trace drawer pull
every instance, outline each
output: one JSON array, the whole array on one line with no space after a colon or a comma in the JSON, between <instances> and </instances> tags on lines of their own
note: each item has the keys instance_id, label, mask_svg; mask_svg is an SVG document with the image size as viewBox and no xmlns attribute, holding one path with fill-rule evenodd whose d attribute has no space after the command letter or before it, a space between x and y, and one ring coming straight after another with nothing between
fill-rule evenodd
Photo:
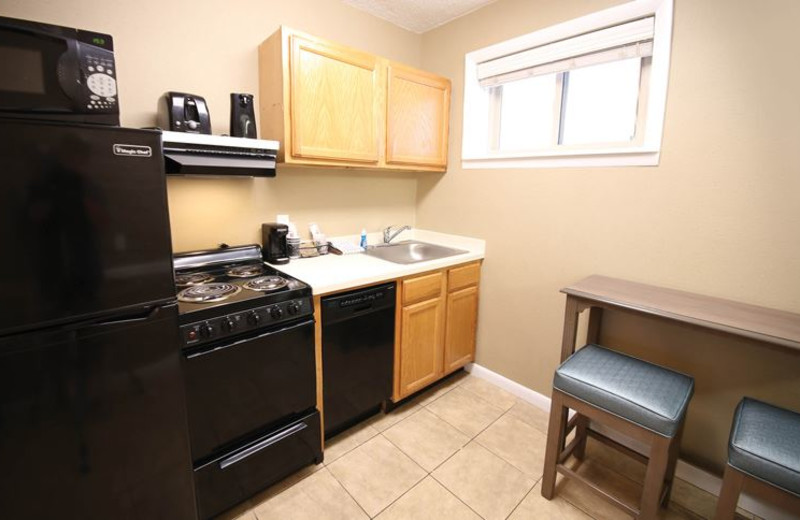
<instances>
[{"instance_id":1,"label":"drawer pull","mask_svg":"<svg viewBox=\"0 0 800 520\"><path fill-rule=\"evenodd\" d=\"M219 462L219 468L222 470L243 460L266 448L291 436L307 428L306 422L300 422L265 439Z\"/></svg>"}]
</instances>

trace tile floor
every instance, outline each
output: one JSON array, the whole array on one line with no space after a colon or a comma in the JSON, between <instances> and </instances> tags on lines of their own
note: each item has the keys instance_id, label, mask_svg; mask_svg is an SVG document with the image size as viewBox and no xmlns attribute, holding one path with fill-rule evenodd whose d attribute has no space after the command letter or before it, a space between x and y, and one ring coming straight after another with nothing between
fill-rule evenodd
<instances>
[{"instance_id":1,"label":"tile floor","mask_svg":"<svg viewBox=\"0 0 800 520\"><path fill-rule=\"evenodd\" d=\"M484 380L460 372L386 415L381 413L333 439L326 447L324 465L310 466L219 517L225 520L352 520L375 518L382 520L409 519L418 520L543 519L552 520L624 520L630 518L575 482L558 479L556 499L547 502L540 494L548 414ZM587 460L577 469L636 503L645 467L590 439L587 448ZM677 479L669 509L662 510L662 520L694 520L712 518L716 501L712 495ZM742 510L742 518L759 520Z\"/></svg>"}]
</instances>

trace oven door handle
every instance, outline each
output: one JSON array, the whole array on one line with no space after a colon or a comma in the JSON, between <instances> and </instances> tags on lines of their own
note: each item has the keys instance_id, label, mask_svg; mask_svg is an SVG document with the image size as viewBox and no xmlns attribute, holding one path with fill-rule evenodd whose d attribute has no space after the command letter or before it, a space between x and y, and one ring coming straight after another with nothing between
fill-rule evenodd
<instances>
[{"instance_id":1,"label":"oven door handle","mask_svg":"<svg viewBox=\"0 0 800 520\"><path fill-rule=\"evenodd\" d=\"M223 470L230 466L242 461L258 452L283 440L293 435L302 431L308 427L305 422L299 422L235 454L229 457L224 459L219 462L219 468Z\"/></svg>"},{"instance_id":2,"label":"oven door handle","mask_svg":"<svg viewBox=\"0 0 800 520\"><path fill-rule=\"evenodd\" d=\"M314 319L310 319L305 321L289 326L270 331L259 335L243 338L231 343L222 344L207 350L198 351L193 353L185 354L187 360L193 359L202 356L224 349L234 347L243 343L263 338L284 332L314 324Z\"/></svg>"}]
</instances>

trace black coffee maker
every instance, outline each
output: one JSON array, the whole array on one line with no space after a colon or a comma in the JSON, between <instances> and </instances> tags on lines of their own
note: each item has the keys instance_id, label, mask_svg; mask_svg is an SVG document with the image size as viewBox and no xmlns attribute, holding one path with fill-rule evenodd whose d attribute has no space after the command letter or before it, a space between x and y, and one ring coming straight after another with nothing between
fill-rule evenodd
<instances>
[{"instance_id":1,"label":"black coffee maker","mask_svg":"<svg viewBox=\"0 0 800 520\"><path fill-rule=\"evenodd\" d=\"M284 224L274 223L264 223L262 226L262 253L266 262L273 264L284 264L289 262L288 249L287 244L288 226Z\"/></svg>"}]
</instances>

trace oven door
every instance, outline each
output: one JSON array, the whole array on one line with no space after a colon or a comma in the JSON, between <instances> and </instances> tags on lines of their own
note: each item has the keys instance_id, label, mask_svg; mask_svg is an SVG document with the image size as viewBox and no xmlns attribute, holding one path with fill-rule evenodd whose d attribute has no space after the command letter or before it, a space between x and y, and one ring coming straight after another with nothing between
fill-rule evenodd
<instances>
[{"instance_id":1,"label":"oven door","mask_svg":"<svg viewBox=\"0 0 800 520\"><path fill-rule=\"evenodd\" d=\"M199 464L252 438L264 434L274 427L316 407L316 382L314 340L314 319L308 319L251 335L203 346L198 349L184 351L189 423L193 459Z\"/></svg>"}]
</instances>

